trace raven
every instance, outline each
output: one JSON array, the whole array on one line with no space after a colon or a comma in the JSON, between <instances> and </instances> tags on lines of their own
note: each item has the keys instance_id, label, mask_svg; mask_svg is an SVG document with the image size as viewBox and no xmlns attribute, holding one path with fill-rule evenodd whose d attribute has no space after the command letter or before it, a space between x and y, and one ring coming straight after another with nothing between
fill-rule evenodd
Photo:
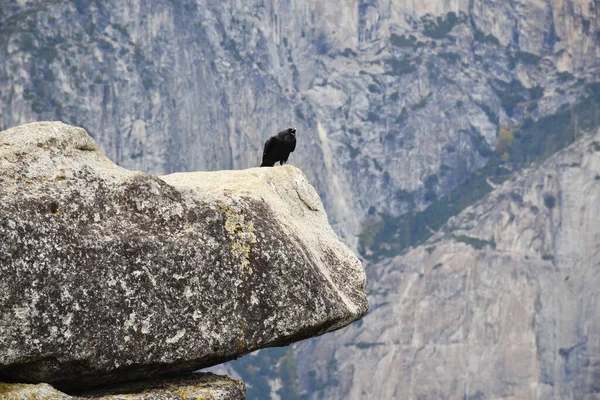
<instances>
[{"instance_id":1,"label":"raven","mask_svg":"<svg viewBox=\"0 0 600 400\"><path fill-rule=\"evenodd\" d=\"M269 138L265 143L261 167L273 166L278 160L282 166L287 161L290 153L294 151L296 146L296 128L288 128L288 129L281 131L276 135Z\"/></svg>"}]
</instances>

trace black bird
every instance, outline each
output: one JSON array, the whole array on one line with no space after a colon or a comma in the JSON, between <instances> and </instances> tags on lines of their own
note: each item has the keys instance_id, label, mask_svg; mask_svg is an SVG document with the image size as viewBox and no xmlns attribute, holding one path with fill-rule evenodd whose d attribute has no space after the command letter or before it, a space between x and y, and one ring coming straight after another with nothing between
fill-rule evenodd
<instances>
[{"instance_id":1,"label":"black bird","mask_svg":"<svg viewBox=\"0 0 600 400\"><path fill-rule=\"evenodd\" d=\"M288 128L288 129L281 131L276 135L269 138L265 143L261 167L273 166L278 160L282 166L287 161L290 153L294 151L296 146L296 128Z\"/></svg>"}]
</instances>

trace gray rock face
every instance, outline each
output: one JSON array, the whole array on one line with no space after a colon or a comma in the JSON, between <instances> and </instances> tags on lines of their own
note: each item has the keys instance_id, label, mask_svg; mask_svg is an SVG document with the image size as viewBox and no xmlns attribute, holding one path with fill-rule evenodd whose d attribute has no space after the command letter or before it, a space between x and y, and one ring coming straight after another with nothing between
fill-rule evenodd
<instances>
[{"instance_id":1,"label":"gray rock face","mask_svg":"<svg viewBox=\"0 0 600 400\"><path fill-rule=\"evenodd\" d=\"M301 171L294 167L264 168L228 172L176 174L160 178L118 167L98 151L96 144L83 129L59 123L35 123L0 132L0 365L0 380L52 383L59 388L82 387L118 380L146 378L165 373L190 371L225 361L262 347L277 346L338 329L367 313L364 272L358 259L339 240L329 225L320 199Z\"/></svg>"},{"instance_id":2,"label":"gray rock face","mask_svg":"<svg viewBox=\"0 0 600 400\"><path fill-rule=\"evenodd\" d=\"M163 379L158 379L152 382L138 382L120 385L109 390L86 393L71 396L56 390L48 384L6 384L0 383L0 397L4 399L19 400L80 400L87 399L110 400L178 400L183 399L218 400L245 400L245 386L243 382L226 377L210 374L190 374L179 378Z\"/></svg>"},{"instance_id":3,"label":"gray rock face","mask_svg":"<svg viewBox=\"0 0 600 400\"><path fill-rule=\"evenodd\" d=\"M335 230L353 248L368 210L396 215L425 206L458 185L466 175L484 164L500 127L516 127L528 117L539 118L581 98L582 83L599 81L598 5L595 0L538 0L518 1L480 0L376 1L354 0L326 3L314 0L222 2L113 0L98 2L5 0L0 6L0 126L5 128L38 120L59 119L89 129L103 150L116 164L153 173L193 170L240 169L259 165L263 140L286 126L298 127L298 148L289 161L303 169L321 194Z\"/></svg>"},{"instance_id":4,"label":"gray rock face","mask_svg":"<svg viewBox=\"0 0 600 400\"><path fill-rule=\"evenodd\" d=\"M120 166L161 174L175 171L244 168L258 165L264 140L285 126L298 127L299 144L289 161L303 170L320 193L334 229L350 247L357 248L357 236L369 211L397 216L411 209L420 210L458 185L471 173L482 166L496 144L499 129L518 130L528 118L537 120L581 99L586 84L600 80L599 8L596 0L458 0L380 1L354 0L327 2L313 0L212 2L152 0L86 2L58 0L52 2L3 0L0 9L0 128L43 119L59 119L88 128L104 152ZM319 384L346 383L335 390L345 393L354 384L334 371L346 365L338 353L337 358L319 348L297 364L303 378L317 367ZM387 321L368 319L374 332L395 331L396 313ZM366 341L350 348L362 355L376 348ZM377 297L378 304L395 303L397 295L392 289L390 298ZM381 373L377 383L392 385ZM367 368L356 366L354 377ZM448 12L454 12L457 19L450 22Z\"/></svg>"},{"instance_id":5,"label":"gray rock face","mask_svg":"<svg viewBox=\"0 0 600 400\"><path fill-rule=\"evenodd\" d=\"M434 398L597 399L600 391L600 314L597 306L600 299L600 136L599 132L583 139L539 165L506 182L483 200L453 218L445 228L426 243L402 256L368 267L372 310L368 317L339 334L300 345L298 360L302 389L312 394L311 398L380 399L401 398L405 399ZM310 363L310 354L321 354L321 363ZM318 382L337 384L319 388Z\"/></svg>"}]
</instances>

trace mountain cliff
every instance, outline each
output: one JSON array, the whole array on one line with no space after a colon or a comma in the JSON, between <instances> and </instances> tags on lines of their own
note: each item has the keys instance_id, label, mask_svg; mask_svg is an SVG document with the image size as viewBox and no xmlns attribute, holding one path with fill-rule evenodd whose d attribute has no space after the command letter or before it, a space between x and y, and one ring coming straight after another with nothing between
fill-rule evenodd
<instances>
[{"instance_id":1,"label":"mountain cliff","mask_svg":"<svg viewBox=\"0 0 600 400\"><path fill-rule=\"evenodd\" d=\"M302 371L299 391L311 394L310 398L358 398L387 399L439 398L596 399L600 390L600 317L596 307L600 296L600 134L587 136L542 164L522 172L496 189L488 196L451 219L447 225L424 244L398 257L369 266L369 290L372 309L370 315L341 333L300 345L298 351L298 370ZM320 354L321 363L313 363L313 354Z\"/></svg>"},{"instance_id":2,"label":"mountain cliff","mask_svg":"<svg viewBox=\"0 0 600 400\"><path fill-rule=\"evenodd\" d=\"M478 200L519 171L550 156L600 125L600 17L600 8L595 0L537 0L515 1L481 0L346 0L342 2L302 1L127 1L28 1L6 0L0 8L0 129L39 119L59 119L87 128L110 159L125 167L161 174L184 170L239 169L259 165L263 140L288 125L298 128L298 147L289 162L302 168L323 199L332 226L347 244L378 266L431 238L450 218ZM277 349L260 352L233 365L249 384L249 396L300 397L297 375L302 376L302 391L342 384L338 374L344 359L303 351L296 363L293 351ZM371 318L373 331L393 329ZM319 375L308 375L312 370L307 360L318 365ZM334 393L350 393L341 386Z\"/></svg>"},{"instance_id":3,"label":"mountain cliff","mask_svg":"<svg viewBox=\"0 0 600 400\"><path fill-rule=\"evenodd\" d=\"M155 0L147 2L93 1L6 1L0 7L0 54L4 62L0 70L0 129L40 119L59 119L88 128L108 156L122 166L154 173L248 167L258 165L264 139L290 124L298 128L298 149L291 161L305 170L323 197L334 227L354 247L368 211L395 216L426 206L464 181L465 175L484 165L502 127L516 127L529 118L549 115L583 97L584 85L598 80L598 7L594 0L505 2L493 1L346 1L342 4L311 1L233 3Z\"/></svg>"}]
</instances>

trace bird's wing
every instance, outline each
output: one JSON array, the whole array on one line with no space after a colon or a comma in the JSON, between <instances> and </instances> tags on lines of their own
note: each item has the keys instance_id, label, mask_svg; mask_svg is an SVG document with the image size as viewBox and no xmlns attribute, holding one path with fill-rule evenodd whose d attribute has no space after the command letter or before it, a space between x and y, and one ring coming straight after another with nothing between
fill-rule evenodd
<instances>
[{"instance_id":1,"label":"bird's wing","mask_svg":"<svg viewBox=\"0 0 600 400\"><path fill-rule=\"evenodd\" d=\"M273 147L275 145L276 139L275 137L270 137L265 143L264 147L263 156L264 157Z\"/></svg>"},{"instance_id":2,"label":"bird's wing","mask_svg":"<svg viewBox=\"0 0 600 400\"><path fill-rule=\"evenodd\" d=\"M291 148L290 152L294 152L296 145L296 139L293 135L292 137L291 144Z\"/></svg>"}]
</instances>

